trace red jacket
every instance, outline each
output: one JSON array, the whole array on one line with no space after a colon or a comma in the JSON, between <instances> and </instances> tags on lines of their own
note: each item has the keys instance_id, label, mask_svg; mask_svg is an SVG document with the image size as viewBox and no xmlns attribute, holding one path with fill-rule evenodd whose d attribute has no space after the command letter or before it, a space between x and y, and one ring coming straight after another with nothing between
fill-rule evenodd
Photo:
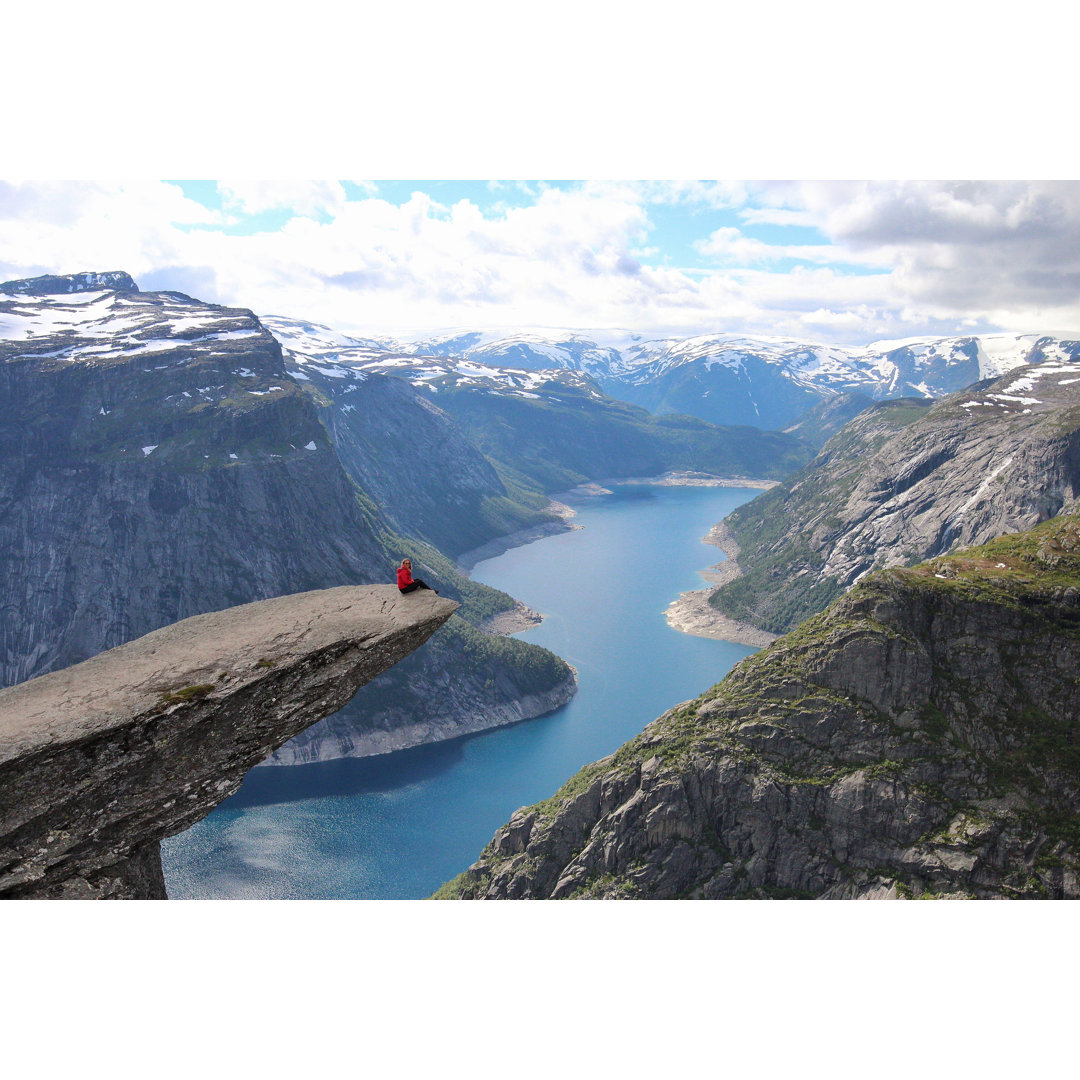
<instances>
[{"instance_id":1,"label":"red jacket","mask_svg":"<svg viewBox=\"0 0 1080 1080\"><path fill-rule=\"evenodd\" d=\"M401 566L397 570L397 583L399 589L403 589L413 581L409 567Z\"/></svg>"}]
</instances>

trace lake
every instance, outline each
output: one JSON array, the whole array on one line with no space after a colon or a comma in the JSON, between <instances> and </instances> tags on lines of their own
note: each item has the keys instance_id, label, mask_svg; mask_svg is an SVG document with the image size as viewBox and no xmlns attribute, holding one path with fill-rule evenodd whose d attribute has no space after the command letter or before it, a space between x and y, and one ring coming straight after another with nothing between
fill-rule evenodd
<instances>
[{"instance_id":1,"label":"lake","mask_svg":"<svg viewBox=\"0 0 1080 1080\"><path fill-rule=\"evenodd\" d=\"M581 767L614 751L667 709L708 689L754 648L680 633L669 627L662 613L679 593L705 584L698 571L721 560L722 553L701 539L724 515L761 492L742 488L619 485L609 495L564 497L577 511L577 528L516 548L474 567L473 578L504 590L544 615L543 624L517 635L555 651L578 670L579 689L572 702L548 716L447 742L371 758L252 769L237 793L185 833L161 843L166 883L170 898L421 899L466 868L516 808L547 798Z\"/></svg>"}]
</instances>

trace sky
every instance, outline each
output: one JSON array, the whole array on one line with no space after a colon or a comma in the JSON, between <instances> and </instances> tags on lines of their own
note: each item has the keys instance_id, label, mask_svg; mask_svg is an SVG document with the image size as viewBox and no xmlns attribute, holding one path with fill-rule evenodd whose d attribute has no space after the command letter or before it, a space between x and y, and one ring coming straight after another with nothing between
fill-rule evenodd
<instances>
[{"instance_id":1,"label":"sky","mask_svg":"<svg viewBox=\"0 0 1080 1080\"><path fill-rule=\"evenodd\" d=\"M1080 181L998 181L480 180L195 180L169 179L0 182L0 280L87 270L127 270L144 290L172 289L212 302L314 321L359 336L407 336L444 328L623 329L659 336L730 332L857 344L897 337L1001 332L1080 334Z\"/></svg>"}]
</instances>

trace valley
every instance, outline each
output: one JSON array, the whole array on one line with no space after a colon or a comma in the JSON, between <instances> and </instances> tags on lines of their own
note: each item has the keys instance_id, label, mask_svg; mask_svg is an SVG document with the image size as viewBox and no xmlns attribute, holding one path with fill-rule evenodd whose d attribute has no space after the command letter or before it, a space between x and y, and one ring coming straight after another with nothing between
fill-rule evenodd
<instances>
[{"instance_id":1,"label":"valley","mask_svg":"<svg viewBox=\"0 0 1080 1080\"><path fill-rule=\"evenodd\" d=\"M855 347L727 334L656 340L632 332L464 330L397 339L351 337L322 325L150 290L119 272L43 276L0 284L0 683L19 686L191 617L298 592L390 582L402 556L458 607L423 648L404 654L337 711L271 748L234 798L164 846L170 895L318 895L319 867L339 861L330 896L425 896L453 878L440 896L1071 896L1076 894L1074 704L1059 672L1072 670L1074 518L1080 473L1080 341L1032 333L908 339ZM695 571L710 561L705 534L732 557L702 584L666 574L677 547L693 551ZM277 828L294 839L264 866L261 844ZM371 846L413 851L414 869L371 853ZM715 507L691 535L681 522L694 505ZM438 857L406 837L440 835ZM337 839L315 840L324 819ZM523 579L493 569L528 566Z\"/></svg>"}]
</instances>

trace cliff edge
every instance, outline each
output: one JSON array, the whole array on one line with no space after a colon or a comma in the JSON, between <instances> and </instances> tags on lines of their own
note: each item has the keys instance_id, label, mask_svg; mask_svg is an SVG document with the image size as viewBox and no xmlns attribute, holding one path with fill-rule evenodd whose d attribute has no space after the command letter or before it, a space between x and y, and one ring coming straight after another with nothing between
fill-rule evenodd
<instances>
[{"instance_id":1,"label":"cliff edge","mask_svg":"<svg viewBox=\"0 0 1080 1080\"><path fill-rule=\"evenodd\" d=\"M403 596L391 585L340 587L279 597L185 619L70 667L0 691L0 898L166 898L158 841L187 828L237 789L247 771L297 733L343 706L359 687L418 648L452 615L458 604L425 591Z\"/></svg>"},{"instance_id":2,"label":"cliff edge","mask_svg":"<svg viewBox=\"0 0 1080 1080\"><path fill-rule=\"evenodd\" d=\"M791 633L736 666L725 680L697 699L670 710L610 757L584 768L548 801L517 811L470 868L436 895L465 898L883 898L887 897L1080 898L1080 517L1067 514L1033 529L910 568L881 570Z\"/></svg>"}]
</instances>

